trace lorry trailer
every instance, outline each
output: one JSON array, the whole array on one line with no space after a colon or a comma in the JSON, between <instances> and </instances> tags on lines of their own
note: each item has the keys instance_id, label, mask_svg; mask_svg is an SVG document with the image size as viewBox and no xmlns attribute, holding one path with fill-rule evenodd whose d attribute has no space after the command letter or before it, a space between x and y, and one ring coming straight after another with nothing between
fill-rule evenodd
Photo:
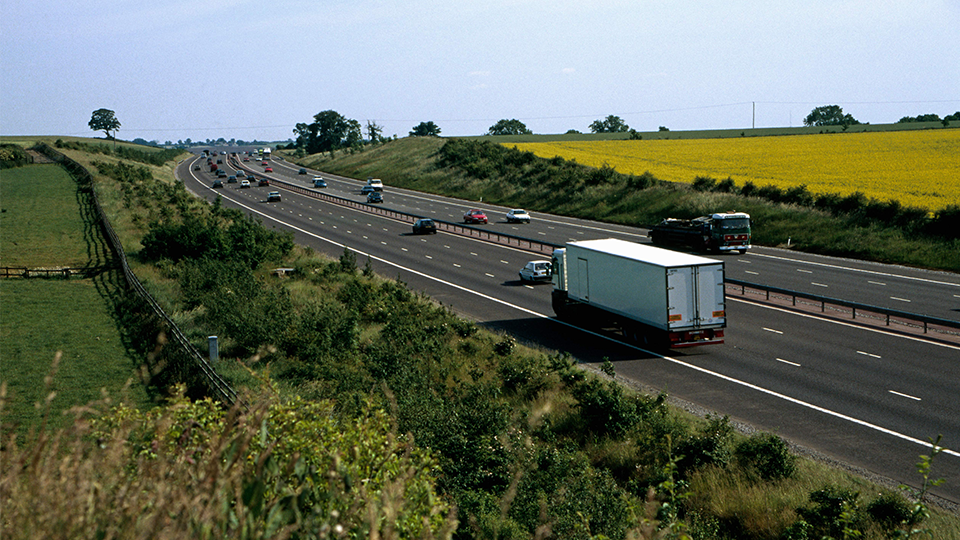
<instances>
[{"instance_id":1,"label":"lorry trailer","mask_svg":"<svg viewBox=\"0 0 960 540\"><path fill-rule=\"evenodd\" d=\"M723 252L735 250L744 255L751 245L751 230L750 215L743 212L728 212L712 214L691 219L681 219L671 218L665 219L651 229L649 236L655 245L685 247L706 252L711 251Z\"/></svg>"},{"instance_id":2,"label":"lorry trailer","mask_svg":"<svg viewBox=\"0 0 960 540\"><path fill-rule=\"evenodd\" d=\"M645 345L672 349L723 343L726 324L724 282L724 265L722 261L617 239L602 239L570 242L554 251L552 260L553 308L559 319L576 324L594 324L603 328L615 327L629 340Z\"/></svg>"}]
</instances>

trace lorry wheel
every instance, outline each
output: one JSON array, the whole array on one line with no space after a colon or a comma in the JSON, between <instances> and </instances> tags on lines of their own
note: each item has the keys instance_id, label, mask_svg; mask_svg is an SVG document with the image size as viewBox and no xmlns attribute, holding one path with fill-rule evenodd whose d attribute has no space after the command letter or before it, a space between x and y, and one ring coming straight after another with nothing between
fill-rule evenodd
<instances>
[{"instance_id":1,"label":"lorry wheel","mask_svg":"<svg viewBox=\"0 0 960 540\"><path fill-rule=\"evenodd\" d=\"M746 254L747 250L746 249L742 249L740 250L739 251L739 252L741 255Z\"/></svg>"}]
</instances>

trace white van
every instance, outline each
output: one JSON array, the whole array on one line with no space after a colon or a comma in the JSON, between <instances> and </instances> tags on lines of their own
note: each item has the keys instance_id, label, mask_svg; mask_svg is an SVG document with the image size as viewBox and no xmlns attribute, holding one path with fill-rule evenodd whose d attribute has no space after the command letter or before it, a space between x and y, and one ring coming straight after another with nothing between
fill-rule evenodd
<instances>
[{"instance_id":1,"label":"white van","mask_svg":"<svg viewBox=\"0 0 960 540\"><path fill-rule=\"evenodd\" d=\"M383 182L379 179L368 177L367 182L367 186L371 187L376 191L383 191Z\"/></svg>"}]
</instances>

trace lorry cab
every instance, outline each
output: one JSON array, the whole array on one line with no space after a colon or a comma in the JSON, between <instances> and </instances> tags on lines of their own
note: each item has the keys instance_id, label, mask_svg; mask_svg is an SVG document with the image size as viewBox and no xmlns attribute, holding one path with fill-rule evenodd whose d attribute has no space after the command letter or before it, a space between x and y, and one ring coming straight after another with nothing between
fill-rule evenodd
<instances>
[{"instance_id":1,"label":"lorry cab","mask_svg":"<svg viewBox=\"0 0 960 540\"><path fill-rule=\"evenodd\" d=\"M743 212L712 213L714 243L719 251L738 251L742 254L751 246L751 230L750 215Z\"/></svg>"}]
</instances>

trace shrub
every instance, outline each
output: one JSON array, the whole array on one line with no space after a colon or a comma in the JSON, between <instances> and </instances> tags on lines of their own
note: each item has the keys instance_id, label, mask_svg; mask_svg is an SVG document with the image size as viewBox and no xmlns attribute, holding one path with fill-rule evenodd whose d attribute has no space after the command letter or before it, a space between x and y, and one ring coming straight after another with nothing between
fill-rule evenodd
<instances>
[{"instance_id":1,"label":"shrub","mask_svg":"<svg viewBox=\"0 0 960 540\"><path fill-rule=\"evenodd\" d=\"M692 184L693 189L697 191L712 191L717 181L713 178L705 176L696 176Z\"/></svg>"},{"instance_id":2,"label":"shrub","mask_svg":"<svg viewBox=\"0 0 960 540\"><path fill-rule=\"evenodd\" d=\"M10 144L0 144L0 169L18 167L32 162L32 160L25 150L18 145Z\"/></svg>"},{"instance_id":3,"label":"shrub","mask_svg":"<svg viewBox=\"0 0 960 540\"><path fill-rule=\"evenodd\" d=\"M887 492L880 495L866 506L866 510L872 519L880 524L886 529L892 529L902 523L907 522L911 516L911 509L910 505L903 496L891 492Z\"/></svg>"},{"instance_id":4,"label":"shrub","mask_svg":"<svg viewBox=\"0 0 960 540\"><path fill-rule=\"evenodd\" d=\"M950 205L936 212L934 218L926 225L926 233L950 239L960 239L960 206L956 205Z\"/></svg>"},{"instance_id":5,"label":"shrub","mask_svg":"<svg viewBox=\"0 0 960 540\"><path fill-rule=\"evenodd\" d=\"M859 507L859 493L834 486L829 486L810 493L809 499L814 505L807 507L799 508L797 512L801 520L809 524L812 538L831 537L849 538L851 534L861 535L865 524L864 516Z\"/></svg>"},{"instance_id":6,"label":"shrub","mask_svg":"<svg viewBox=\"0 0 960 540\"><path fill-rule=\"evenodd\" d=\"M679 442L674 452L678 456L677 463L678 473L683 476L694 470L707 465L725 466L731 457L730 443L733 429L730 425L728 416L719 417L707 415L706 424L702 427L697 435L690 437Z\"/></svg>"},{"instance_id":7,"label":"shrub","mask_svg":"<svg viewBox=\"0 0 960 540\"><path fill-rule=\"evenodd\" d=\"M785 441L778 436L768 433L758 433L741 442L736 448L734 454L739 464L743 467L755 471L762 479L767 480L790 478L796 471L796 457L790 453Z\"/></svg>"},{"instance_id":8,"label":"shrub","mask_svg":"<svg viewBox=\"0 0 960 540\"><path fill-rule=\"evenodd\" d=\"M572 393L576 399L584 429L599 436L610 435L615 437L622 436L633 428L639 421L641 417L641 412L638 401L639 397L630 396L624 391L623 387L614 381L605 381L591 377L573 386Z\"/></svg>"}]
</instances>

